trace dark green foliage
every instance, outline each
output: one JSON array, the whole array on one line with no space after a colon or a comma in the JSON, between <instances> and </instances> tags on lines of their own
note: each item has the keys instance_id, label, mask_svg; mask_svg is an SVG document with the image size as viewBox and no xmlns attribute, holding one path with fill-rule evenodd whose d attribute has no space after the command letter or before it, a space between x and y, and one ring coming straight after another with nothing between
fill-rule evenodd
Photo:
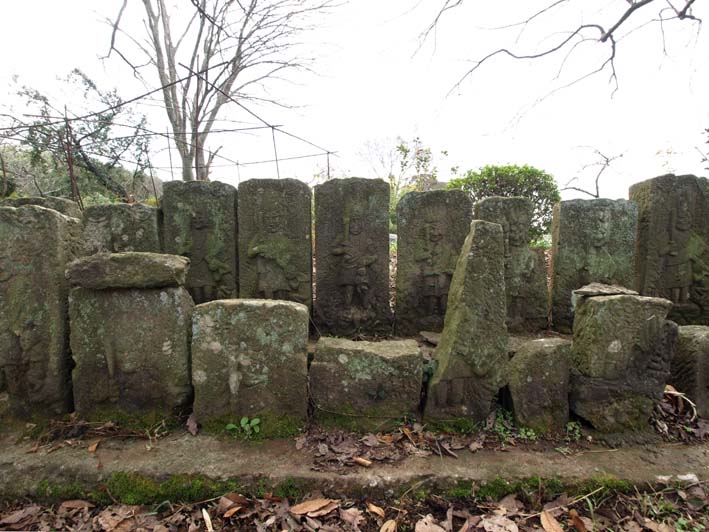
<instances>
[{"instance_id":1,"label":"dark green foliage","mask_svg":"<svg viewBox=\"0 0 709 532\"><path fill-rule=\"evenodd\" d=\"M521 166L513 165L502 166L488 165L478 170L468 170L463 176L451 180L447 188L461 188L470 194L474 202L490 196L501 196L505 197L518 196L530 198L534 203L534 215L530 232L530 239L536 241L541 240L543 236L550 233L553 206L560 200L559 189L552 175L528 165Z\"/></svg>"}]
</instances>

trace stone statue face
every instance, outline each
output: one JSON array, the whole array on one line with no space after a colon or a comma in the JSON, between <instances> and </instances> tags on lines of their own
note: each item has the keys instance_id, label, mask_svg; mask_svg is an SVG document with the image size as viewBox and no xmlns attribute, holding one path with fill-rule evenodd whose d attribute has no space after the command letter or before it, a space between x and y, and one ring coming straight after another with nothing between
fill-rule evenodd
<instances>
[{"instance_id":1,"label":"stone statue face","mask_svg":"<svg viewBox=\"0 0 709 532\"><path fill-rule=\"evenodd\" d=\"M272 233L277 233L281 230L282 224L282 218L280 212L269 212L264 215L264 225L267 232Z\"/></svg>"},{"instance_id":2,"label":"stone statue face","mask_svg":"<svg viewBox=\"0 0 709 532\"><path fill-rule=\"evenodd\" d=\"M192 229L197 230L207 229L212 226L208 216L204 213L199 212L194 214L193 214L191 222Z\"/></svg>"},{"instance_id":3,"label":"stone statue face","mask_svg":"<svg viewBox=\"0 0 709 532\"><path fill-rule=\"evenodd\" d=\"M677 206L675 228L681 231L686 231L690 229L692 224L692 218L691 214L689 192L686 190L682 190L679 195L677 201Z\"/></svg>"},{"instance_id":4,"label":"stone statue face","mask_svg":"<svg viewBox=\"0 0 709 532\"><path fill-rule=\"evenodd\" d=\"M596 248L601 248L607 245L610 236L611 224L611 212L607 209L602 209L593 214L593 220L592 218L590 237L592 246Z\"/></svg>"},{"instance_id":5,"label":"stone statue face","mask_svg":"<svg viewBox=\"0 0 709 532\"><path fill-rule=\"evenodd\" d=\"M363 221L364 223L363 217L359 214L351 214L349 222L349 233L352 235L359 235L363 230Z\"/></svg>"},{"instance_id":6,"label":"stone statue face","mask_svg":"<svg viewBox=\"0 0 709 532\"><path fill-rule=\"evenodd\" d=\"M426 227L429 241L434 243L443 240L444 236L444 228L442 222L428 222Z\"/></svg>"}]
</instances>

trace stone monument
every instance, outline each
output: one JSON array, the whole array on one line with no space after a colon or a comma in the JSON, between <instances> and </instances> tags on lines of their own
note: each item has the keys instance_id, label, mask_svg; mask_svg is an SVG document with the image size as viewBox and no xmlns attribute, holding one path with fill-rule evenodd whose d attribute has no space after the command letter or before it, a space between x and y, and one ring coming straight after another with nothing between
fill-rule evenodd
<instances>
[{"instance_id":1,"label":"stone monument","mask_svg":"<svg viewBox=\"0 0 709 532\"><path fill-rule=\"evenodd\" d=\"M122 203L89 206L85 210L83 216L83 231L84 253L88 255L102 252L115 253L135 251L160 253L162 249L161 240L161 212L156 208L137 203L132 204Z\"/></svg>"}]
</instances>

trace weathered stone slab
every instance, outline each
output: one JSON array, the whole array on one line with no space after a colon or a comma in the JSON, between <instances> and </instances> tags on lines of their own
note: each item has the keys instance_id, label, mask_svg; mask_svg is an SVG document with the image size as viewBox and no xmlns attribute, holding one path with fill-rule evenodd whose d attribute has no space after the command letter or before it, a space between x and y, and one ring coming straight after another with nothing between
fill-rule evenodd
<instances>
[{"instance_id":1,"label":"weathered stone slab","mask_svg":"<svg viewBox=\"0 0 709 532\"><path fill-rule=\"evenodd\" d=\"M481 422L489 414L493 400L499 390L506 382L505 372L508 360L507 347L508 337L505 325L506 311L504 280L504 244L502 227L498 224L474 219L461 251L453 278L441 341L434 352L437 368L429 384L427 404L425 414L428 419L443 419L466 418Z\"/></svg>"},{"instance_id":2,"label":"weathered stone slab","mask_svg":"<svg viewBox=\"0 0 709 532\"><path fill-rule=\"evenodd\" d=\"M569 419L569 388L570 368L569 361L572 341L558 338L543 338L525 342L517 351L509 364L508 375L509 381L508 385L512 401L515 418L519 425L531 428L539 433L562 431Z\"/></svg>"},{"instance_id":3,"label":"weathered stone slab","mask_svg":"<svg viewBox=\"0 0 709 532\"><path fill-rule=\"evenodd\" d=\"M243 416L260 419L262 430L269 435L280 435L284 429L301 427L307 419L308 399L308 356L307 352L309 313L306 306L293 302L251 299L215 301L197 306L194 314L192 344L192 378L195 391L194 416L202 424L216 423L221 430L227 422L238 422Z\"/></svg>"},{"instance_id":4,"label":"weathered stone slab","mask_svg":"<svg viewBox=\"0 0 709 532\"><path fill-rule=\"evenodd\" d=\"M321 333L337 335L391 333L391 312L389 300L389 244L388 227L389 185L382 180L349 178L345 179L333 179L315 187L315 229L316 285L315 320Z\"/></svg>"},{"instance_id":5,"label":"weathered stone slab","mask_svg":"<svg viewBox=\"0 0 709 532\"><path fill-rule=\"evenodd\" d=\"M78 219L67 217L56 211L37 206L25 206L17 208L0 207L0 371L9 395L9 411L12 416L27 418L35 415L44 417L67 412L71 409L71 359L69 353L69 328L66 308L69 286L64 276L65 263L74 259L80 236L80 224Z\"/></svg>"},{"instance_id":6,"label":"weathered stone slab","mask_svg":"<svg viewBox=\"0 0 709 532\"><path fill-rule=\"evenodd\" d=\"M547 284L547 274L543 250L539 248L530 249L530 236L534 206L530 199L521 197L490 197L477 202L474 207L474 218L500 224L503 229L505 252L505 287L507 302L507 326L510 331L539 330L547 328L549 298Z\"/></svg>"},{"instance_id":7,"label":"weathered stone slab","mask_svg":"<svg viewBox=\"0 0 709 532\"><path fill-rule=\"evenodd\" d=\"M103 290L76 288L71 290L69 305L71 325L71 349L75 364L72 375L75 409L82 418L95 420L126 419L139 422L152 423L184 413L192 398L189 343L193 303L187 291L181 287L167 288Z\"/></svg>"},{"instance_id":8,"label":"weathered stone slab","mask_svg":"<svg viewBox=\"0 0 709 532\"><path fill-rule=\"evenodd\" d=\"M114 288L154 288L176 286L184 286L189 264L189 260L181 256L151 253L128 252L124 253L103 253L81 258L69 264L67 268L66 275L72 285L97 290Z\"/></svg>"},{"instance_id":9,"label":"weathered stone slab","mask_svg":"<svg viewBox=\"0 0 709 532\"><path fill-rule=\"evenodd\" d=\"M36 197L8 198L0 201L0 207L19 207L29 205L34 205L43 207L54 210L69 217L81 219L82 213L77 203L69 199L49 196L50 197Z\"/></svg>"},{"instance_id":10,"label":"weathered stone slab","mask_svg":"<svg viewBox=\"0 0 709 532\"><path fill-rule=\"evenodd\" d=\"M410 192L403 196L397 206L397 263L396 286L396 332L401 335L413 335L423 330L442 331L451 281L461 247L469 231L472 218L472 202L468 194L461 190L437 190L425 192Z\"/></svg>"},{"instance_id":11,"label":"weathered stone slab","mask_svg":"<svg viewBox=\"0 0 709 532\"><path fill-rule=\"evenodd\" d=\"M677 347L671 366L671 375L670 382L677 390L686 394L696 405L698 414L705 418L709 418L709 326L679 326Z\"/></svg>"},{"instance_id":12,"label":"weathered stone slab","mask_svg":"<svg viewBox=\"0 0 709 532\"><path fill-rule=\"evenodd\" d=\"M233 186L218 182L190 181L192 182L172 181L164 184L164 193L162 203L164 218L164 249L166 253L181 255L189 258L191 262L186 285L196 304L218 299L237 297L237 238L236 209L237 192Z\"/></svg>"},{"instance_id":13,"label":"weathered stone slab","mask_svg":"<svg viewBox=\"0 0 709 532\"><path fill-rule=\"evenodd\" d=\"M295 301L311 307L312 291L311 191L307 184L295 179L252 179L240 184L238 203L239 235L239 292L241 298L262 298Z\"/></svg>"},{"instance_id":14,"label":"weathered stone slab","mask_svg":"<svg viewBox=\"0 0 709 532\"><path fill-rule=\"evenodd\" d=\"M419 406L423 373L423 357L415 340L399 340L376 342L358 341L336 338L321 337L317 344L314 358L310 370L310 386L316 420L326 425L334 425L355 430L381 430L394 424L407 416L415 416Z\"/></svg>"},{"instance_id":15,"label":"weathered stone slab","mask_svg":"<svg viewBox=\"0 0 709 532\"><path fill-rule=\"evenodd\" d=\"M83 215L83 229L84 253L89 254L104 252L112 253L129 252L148 252L159 253L163 250L160 239L161 227L161 220L160 211L156 208L136 203L132 204L118 203L117 204L95 205L86 208Z\"/></svg>"},{"instance_id":16,"label":"weathered stone slab","mask_svg":"<svg viewBox=\"0 0 709 532\"><path fill-rule=\"evenodd\" d=\"M637 226L637 206L632 202L624 200L592 199L563 201L556 205L553 212L552 239L551 312L553 328L564 332L570 332L573 325L572 291L594 282L632 288L636 285L634 279L635 241Z\"/></svg>"},{"instance_id":17,"label":"weathered stone slab","mask_svg":"<svg viewBox=\"0 0 709 532\"><path fill-rule=\"evenodd\" d=\"M578 297L575 316L573 345L571 351L572 375L571 409L602 432L620 432L631 429L643 429L647 427L654 402L660 400L670 374L670 366L677 334L677 325L665 319L672 305L669 300L630 295Z\"/></svg>"},{"instance_id":18,"label":"weathered stone slab","mask_svg":"<svg viewBox=\"0 0 709 532\"><path fill-rule=\"evenodd\" d=\"M637 238L637 287L642 295L669 298L674 304L669 318L681 324L696 324L709 325L709 180L691 175L676 176L666 175L632 185L628 196L639 206L639 224Z\"/></svg>"}]
</instances>

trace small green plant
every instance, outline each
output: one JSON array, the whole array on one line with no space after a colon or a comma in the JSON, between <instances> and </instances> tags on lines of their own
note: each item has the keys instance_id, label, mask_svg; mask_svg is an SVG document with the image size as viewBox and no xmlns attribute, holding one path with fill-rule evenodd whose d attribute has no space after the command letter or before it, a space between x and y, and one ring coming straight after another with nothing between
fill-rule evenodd
<instances>
[{"instance_id":1,"label":"small green plant","mask_svg":"<svg viewBox=\"0 0 709 532\"><path fill-rule=\"evenodd\" d=\"M514 435L512 418L510 412L503 410L498 410L496 414L495 422L492 428L500 439L502 443L507 443Z\"/></svg>"},{"instance_id":2,"label":"small green plant","mask_svg":"<svg viewBox=\"0 0 709 532\"><path fill-rule=\"evenodd\" d=\"M565 440L568 442L577 442L581 440L582 436L581 427L581 423L573 421L566 424L565 431Z\"/></svg>"},{"instance_id":3,"label":"small green plant","mask_svg":"<svg viewBox=\"0 0 709 532\"><path fill-rule=\"evenodd\" d=\"M537 441L537 434L533 429L521 427L519 430L517 435L519 439L529 441Z\"/></svg>"},{"instance_id":4,"label":"small green plant","mask_svg":"<svg viewBox=\"0 0 709 532\"><path fill-rule=\"evenodd\" d=\"M225 426L225 431L229 434L235 437L241 436L249 440L260 432L260 419L258 418L250 419L244 415L241 419L238 425L234 423L230 423Z\"/></svg>"}]
</instances>

